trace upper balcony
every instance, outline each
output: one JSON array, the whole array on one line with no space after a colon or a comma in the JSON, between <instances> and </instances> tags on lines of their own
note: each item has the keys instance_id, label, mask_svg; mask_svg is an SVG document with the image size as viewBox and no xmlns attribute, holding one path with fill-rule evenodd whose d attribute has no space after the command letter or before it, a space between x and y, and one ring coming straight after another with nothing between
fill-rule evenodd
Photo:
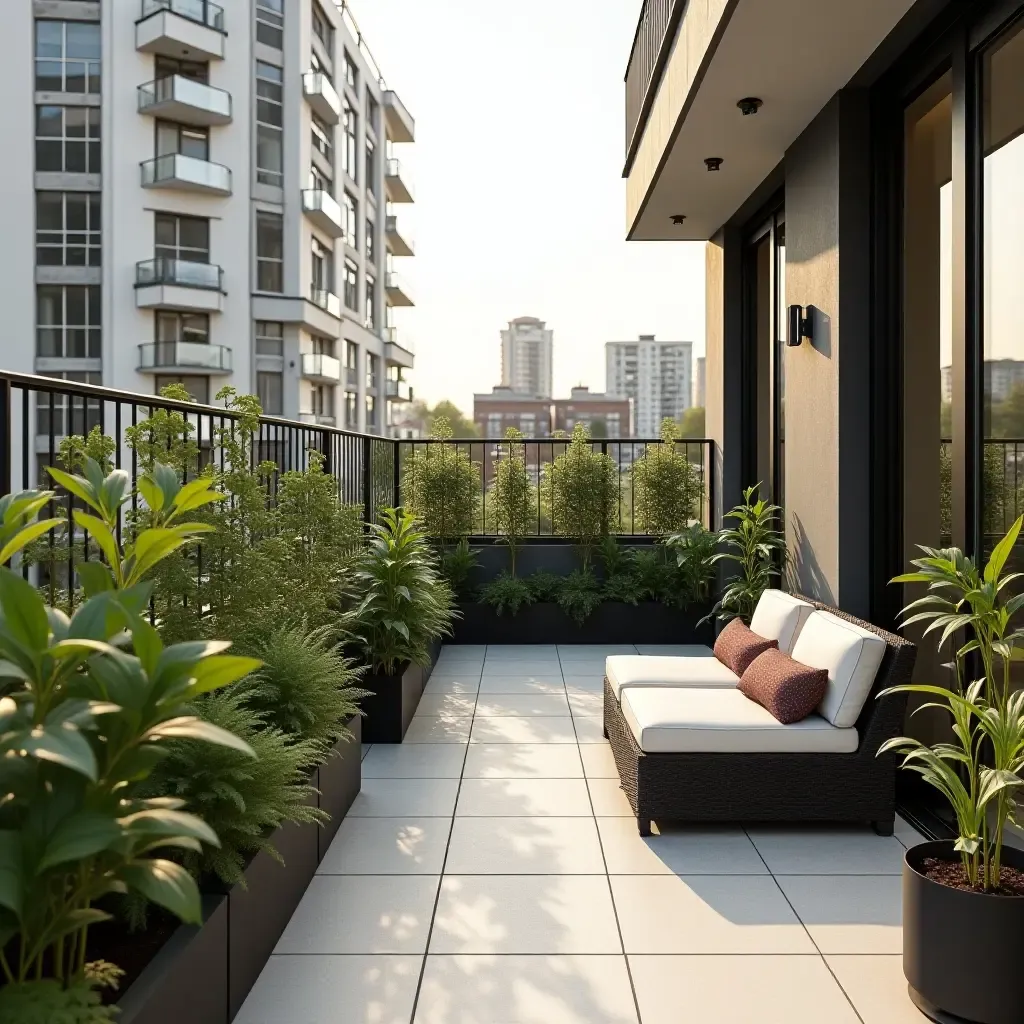
<instances>
[{"instance_id":1,"label":"upper balcony","mask_svg":"<svg viewBox=\"0 0 1024 1024\"><path fill-rule=\"evenodd\" d=\"M339 298L336 294L327 289L317 288L315 285L310 288L310 300L312 303L332 316L341 318L341 306Z\"/></svg>"},{"instance_id":2,"label":"upper balcony","mask_svg":"<svg viewBox=\"0 0 1024 1024\"><path fill-rule=\"evenodd\" d=\"M342 237L345 233L340 206L331 194L322 189L311 188L302 191L302 205L304 213L317 227L332 238Z\"/></svg>"},{"instance_id":3,"label":"upper balcony","mask_svg":"<svg viewBox=\"0 0 1024 1024\"><path fill-rule=\"evenodd\" d=\"M406 306L411 306L415 304L405 282L397 272L390 270L385 274L385 293L388 304L393 307Z\"/></svg>"},{"instance_id":4,"label":"upper balcony","mask_svg":"<svg viewBox=\"0 0 1024 1024\"><path fill-rule=\"evenodd\" d=\"M226 33L223 7L208 0L141 0L141 15L136 24L136 48L141 51L178 59L199 60L218 60L224 58Z\"/></svg>"},{"instance_id":5,"label":"upper balcony","mask_svg":"<svg viewBox=\"0 0 1024 1024\"><path fill-rule=\"evenodd\" d=\"M179 74L173 74L150 82L138 87L138 109L140 113L162 119L194 126L215 126L229 124L232 119L232 103L230 93Z\"/></svg>"},{"instance_id":6,"label":"upper balcony","mask_svg":"<svg viewBox=\"0 0 1024 1024\"><path fill-rule=\"evenodd\" d=\"M414 203L414 194L409 174L408 167L404 166L398 158L389 158L386 163L385 170L385 185L388 201L395 203Z\"/></svg>"},{"instance_id":7,"label":"upper balcony","mask_svg":"<svg viewBox=\"0 0 1024 1024\"><path fill-rule=\"evenodd\" d=\"M231 349L225 346L206 343L172 340L146 343L139 345L139 372L149 374L178 373L212 375L223 375L232 373Z\"/></svg>"},{"instance_id":8,"label":"upper balcony","mask_svg":"<svg viewBox=\"0 0 1024 1024\"><path fill-rule=\"evenodd\" d=\"M174 189L183 191L225 196L232 195L232 175L230 169L223 165L183 154L168 154L141 162L141 183L144 188Z\"/></svg>"},{"instance_id":9,"label":"upper balcony","mask_svg":"<svg viewBox=\"0 0 1024 1024\"><path fill-rule=\"evenodd\" d=\"M330 384L339 384L341 377L341 364L337 358L323 353L303 353L301 359L301 369L303 378L313 381Z\"/></svg>"},{"instance_id":10,"label":"upper balcony","mask_svg":"<svg viewBox=\"0 0 1024 1024\"><path fill-rule=\"evenodd\" d=\"M413 142L415 138L415 121L396 93L390 89L383 92L383 101L387 138L392 142Z\"/></svg>"},{"instance_id":11,"label":"upper balcony","mask_svg":"<svg viewBox=\"0 0 1024 1024\"><path fill-rule=\"evenodd\" d=\"M387 214L385 222L385 238L387 249L394 256L411 256L415 255L414 244L408 229L400 226L398 217L393 214Z\"/></svg>"},{"instance_id":12,"label":"upper balcony","mask_svg":"<svg viewBox=\"0 0 1024 1024\"><path fill-rule=\"evenodd\" d=\"M324 72L308 71L303 74L303 93L310 107L322 120L331 125L337 125L341 117L341 101L332 83Z\"/></svg>"},{"instance_id":13,"label":"upper balcony","mask_svg":"<svg viewBox=\"0 0 1024 1024\"><path fill-rule=\"evenodd\" d=\"M415 351L414 344L405 332L400 333L394 326L384 327L383 336L385 343L385 359L387 364L407 368L412 368L414 364L414 355Z\"/></svg>"},{"instance_id":14,"label":"upper balcony","mask_svg":"<svg viewBox=\"0 0 1024 1024\"><path fill-rule=\"evenodd\" d=\"M332 427L336 425L336 417L331 414L308 412L299 412L299 420L301 423L321 426L328 426Z\"/></svg>"},{"instance_id":15,"label":"upper balcony","mask_svg":"<svg viewBox=\"0 0 1024 1024\"><path fill-rule=\"evenodd\" d=\"M222 268L213 264L162 257L136 263L136 279L135 290L137 307L147 309L165 309L198 312L220 312L223 308L224 293Z\"/></svg>"},{"instance_id":16,"label":"upper balcony","mask_svg":"<svg viewBox=\"0 0 1024 1024\"><path fill-rule=\"evenodd\" d=\"M411 402L413 399L413 389L411 384L403 379L396 379L388 377L385 383L385 393L388 400L392 402Z\"/></svg>"}]
</instances>

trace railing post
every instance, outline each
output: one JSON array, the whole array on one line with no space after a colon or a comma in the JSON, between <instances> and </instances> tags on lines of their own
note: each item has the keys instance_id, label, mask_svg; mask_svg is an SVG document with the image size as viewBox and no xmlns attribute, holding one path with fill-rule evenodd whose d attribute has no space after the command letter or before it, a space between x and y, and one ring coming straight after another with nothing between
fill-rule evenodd
<instances>
[{"instance_id":1,"label":"railing post","mask_svg":"<svg viewBox=\"0 0 1024 1024\"><path fill-rule=\"evenodd\" d=\"M369 533L369 526L373 519L372 455L372 438L366 435L363 439L363 510L364 528Z\"/></svg>"},{"instance_id":2,"label":"railing post","mask_svg":"<svg viewBox=\"0 0 1024 1024\"><path fill-rule=\"evenodd\" d=\"M393 507L397 508L401 506L400 483L400 440L396 438L393 441L393 502L392 500Z\"/></svg>"},{"instance_id":3,"label":"railing post","mask_svg":"<svg viewBox=\"0 0 1024 1024\"><path fill-rule=\"evenodd\" d=\"M0 381L0 493L5 495L11 493L12 453L11 394L11 384L9 380L4 379Z\"/></svg>"}]
</instances>

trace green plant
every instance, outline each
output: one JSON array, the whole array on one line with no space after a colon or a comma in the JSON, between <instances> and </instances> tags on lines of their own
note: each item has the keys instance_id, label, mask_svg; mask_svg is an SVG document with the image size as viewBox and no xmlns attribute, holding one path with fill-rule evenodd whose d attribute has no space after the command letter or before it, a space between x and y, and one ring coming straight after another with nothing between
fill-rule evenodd
<instances>
[{"instance_id":1,"label":"green plant","mask_svg":"<svg viewBox=\"0 0 1024 1024\"><path fill-rule=\"evenodd\" d=\"M480 498L480 473L467 451L451 442L452 432L447 418L437 417L430 435L436 443L416 445L409 459L402 486L407 508L422 523L427 535L445 545L471 534L477 519L477 510Z\"/></svg>"},{"instance_id":2,"label":"green plant","mask_svg":"<svg viewBox=\"0 0 1024 1024\"><path fill-rule=\"evenodd\" d=\"M602 600L600 584L591 569L577 569L561 580L557 591L556 600L561 609L577 624L582 625L600 604Z\"/></svg>"},{"instance_id":3,"label":"green plant","mask_svg":"<svg viewBox=\"0 0 1024 1024\"><path fill-rule=\"evenodd\" d=\"M689 601L694 604L704 604L709 600L712 586L716 576L714 557L717 547L717 536L697 522L665 539L664 544L667 549L675 554L679 581Z\"/></svg>"},{"instance_id":4,"label":"green plant","mask_svg":"<svg viewBox=\"0 0 1024 1024\"><path fill-rule=\"evenodd\" d=\"M724 591L707 618L717 616L721 621L739 617L748 624L762 592L771 587L773 580L780 576L780 566L786 555L785 541L776 524L781 511L779 507L756 497L760 484L748 488L743 492L744 501L726 514L726 518L735 519L737 526L719 531L717 537L718 545L726 545L729 550L718 552L711 557L710 564L714 565L723 560L738 563L738 574L729 580Z\"/></svg>"},{"instance_id":5,"label":"green plant","mask_svg":"<svg viewBox=\"0 0 1024 1024\"><path fill-rule=\"evenodd\" d=\"M594 547L609 530L617 512L618 494L618 479L614 459L594 448L583 425L577 424L564 451L543 467L542 486L543 497L547 501L554 530L557 534L573 538L579 549L583 567L588 568Z\"/></svg>"},{"instance_id":6,"label":"green plant","mask_svg":"<svg viewBox=\"0 0 1024 1024\"><path fill-rule=\"evenodd\" d=\"M392 675L401 663L408 661L421 665L429 662L429 643L443 635L450 635L452 621L457 615L450 588L438 573L436 557L413 514L402 509L384 509L379 524L370 524L371 535L355 567L354 578L364 597L347 618L347 625L367 662L377 671Z\"/></svg>"},{"instance_id":7,"label":"green plant","mask_svg":"<svg viewBox=\"0 0 1024 1024\"><path fill-rule=\"evenodd\" d=\"M532 604L535 599L533 590L527 581L502 571L480 589L479 597L481 602L493 606L498 615L502 615L507 609L514 617L522 607Z\"/></svg>"},{"instance_id":8,"label":"green plant","mask_svg":"<svg viewBox=\"0 0 1024 1024\"><path fill-rule=\"evenodd\" d=\"M64 985L53 979L8 984L0 989L0 1019L7 1024L107 1024L115 1020L116 1008L102 1005L98 988L118 986L104 985L88 977Z\"/></svg>"},{"instance_id":9,"label":"green plant","mask_svg":"<svg viewBox=\"0 0 1024 1024\"><path fill-rule=\"evenodd\" d=\"M631 471L634 489L633 512L636 524L645 532L659 537L684 529L695 516L702 493L701 481L696 468L676 442L679 435L679 425L666 417L661 426L661 444L648 445L642 457L633 464Z\"/></svg>"},{"instance_id":10,"label":"green plant","mask_svg":"<svg viewBox=\"0 0 1024 1024\"><path fill-rule=\"evenodd\" d=\"M878 698L899 692L922 693L939 699L923 706L941 708L951 716L954 741L926 745L913 738L900 737L884 742L878 754L894 751L904 754L903 767L916 772L948 800L957 818L958 837L954 845L960 855L966 881L981 891L1000 891L1002 852L1006 824L1015 821L1016 793L1024 783L1018 774L1024 767L1024 691L1011 692L1011 663L1020 659L1024 631L1014 625L1013 618L1024 604L1024 593L1009 597L1005 588L1021 574L1004 571L1024 522L1021 516L993 550L983 571L957 548L939 549L921 547L924 557L912 561L915 571L897 577L891 582L926 584L930 593L908 604L903 611L903 626L926 621L925 635L938 632L940 649L958 634L969 630L969 639L954 651L955 689L929 684L905 684L884 690ZM969 657L978 660L982 675L968 684Z\"/></svg>"},{"instance_id":11,"label":"green plant","mask_svg":"<svg viewBox=\"0 0 1024 1024\"><path fill-rule=\"evenodd\" d=\"M562 578L555 574L545 570L538 570L529 576L525 581L535 602L548 603L556 601Z\"/></svg>"},{"instance_id":12,"label":"green plant","mask_svg":"<svg viewBox=\"0 0 1024 1024\"><path fill-rule=\"evenodd\" d=\"M455 595L460 598L465 598L469 592L469 582L473 569L478 566L477 549L471 548L467 538L462 538L457 544L440 552L439 559L440 572Z\"/></svg>"},{"instance_id":13,"label":"green plant","mask_svg":"<svg viewBox=\"0 0 1024 1024\"><path fill-rule=\"evenodd\" d=\"M514 428L509 428L506 433L508 443L504 458L499 458L495 467L495 478L491 494L491 501L496 531L505 541L510 551L510 569L512 577L516 576L516 554L523 537L534 527L537 514L537 495L525 460L525 445L516 442L524 436Z\"/></svg>"}]
</instances>

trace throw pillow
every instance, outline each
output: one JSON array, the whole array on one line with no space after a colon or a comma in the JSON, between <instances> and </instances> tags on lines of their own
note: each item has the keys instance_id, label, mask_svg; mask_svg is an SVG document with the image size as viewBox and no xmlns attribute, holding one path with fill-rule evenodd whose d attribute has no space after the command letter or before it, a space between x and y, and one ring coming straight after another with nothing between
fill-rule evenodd
<instances>
[{"instance_id":1,"label":"throw pillow","mask_svg":"<svg viewBox=\"0 0 1024 1024\"><path fill-rule=\"evenodd\" d=\"M828 684L828 670L814 668L801 664L785 653L777 650L768 650L754 659L741 677L738 689L746 696L763 707L783 725L800 721L813 712L821 701Z\"/></svg>"},{"instance_id":2,"label":"throw pillow","mask_svg":"<svg viewBox=\"0 0 1024 1024\"><path fill-rule=\"evenodd\" d=\"M779 641L766 639L756 634L738 618L734 618L724 628L715 643L714 652L717 659L725 665L737 676L741 676L750 664L757 656L770 649L777 649Z\"/></svg>"}]
</instances>

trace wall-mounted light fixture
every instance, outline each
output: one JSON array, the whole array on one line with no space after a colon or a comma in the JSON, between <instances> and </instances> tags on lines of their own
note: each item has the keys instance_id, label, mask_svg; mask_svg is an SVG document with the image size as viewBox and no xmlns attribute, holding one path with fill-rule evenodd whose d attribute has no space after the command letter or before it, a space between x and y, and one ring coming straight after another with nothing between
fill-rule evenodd
<instances>
[{"instance_id":1,"label":"wall-mounted light fixture","mask_svg":"<svg viewBox=\"0 0 1024 1024\"><path fill-rule=\"evenodd\" d=\"M786 340L787 345L793 347L799 346L805 338L810 342L813 338L811 311L810 307L804 307L797 305L789 305L788 310L788 328Z\"/></svg>"},{"instance_id":2,"label":"wall-mounted light fixture","mask_svg":"<svg viewBox=\"0 0 1024 1024\"><path fill-rule=\"evenodd\" d=\"M708 171L711 172L719 171L724 161L722 157L707 157L704 161Z\"/></svg>"},{"instance_id":3,"label":"wall-mounted light fixture","mask_svg":"<svg viewBox=\"0 0 1024 1024\"><path fill-rule=\"evenodd\" d=\"M744 116L756 114L763 105L763 101L759 98L753 97L745 97L737 102L737 106Z\"/></svg>"},{"instance_id":4,"label":"wall-mounted light fixture","mask_svg":"<svg viewBox=\"0 0 1024 1024\"><path fill-rule=\"evenodd\" d=\"M670 217L672 225L682 225L686 219L686 215L680 214L675 214Z\"/></svg>"}]
</instances>

